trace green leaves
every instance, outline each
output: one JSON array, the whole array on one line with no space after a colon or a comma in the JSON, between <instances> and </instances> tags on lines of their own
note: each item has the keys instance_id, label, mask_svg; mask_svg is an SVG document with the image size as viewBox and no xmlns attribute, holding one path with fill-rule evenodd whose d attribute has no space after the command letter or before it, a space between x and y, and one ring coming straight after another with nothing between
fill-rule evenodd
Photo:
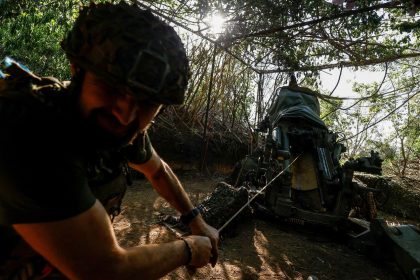
<instances>
[{"instance_id":1,"label":"green leaves","mask_svg":"<svg viewBox=\"0 0 420 280\"><path fill-rule=\"evenodd\" d=\"M10 1L6 1L3 5L4 9L0 16L2 23L0 27L0 56L8 55L20 61L25 64L33 71L41 75L49 75L64 79L69 79L69 71L68 62L60 48L59 43L64 36L65 32L70 28L74 17L74 13L77 9L78 1L40 1L19 1L20 3Z\"/></svg>"},{"instance_id":2,"label":"green leaves","mask_svg":"<svg viewBox=\"0 0 420 280\"><path fill-rule=\"evenodd\" d=\"M212 44L196 35L207 36L207 26L203 21L208 14L217 11L225 15L227 21L224 32L220 37L210 103L210 121L216 120L240 127L251 124L255 118L255 103L258 79L258 75L251 67L265 73L263 87L263 108L267 106L277 87L288 83L288 72L295 72L301 84L314 89L322 89L319 79L319 72L327 68L346 66L364 67L368 65L389 63L390 70L383 85L378 82L370 85L356 84L354 90L360 99L345 105L342 100L321 101L323 114L333 112L323 119L331 129L350 136L373 124L388 114L395 131L387 140L385 150L394 152L394 158L419 156L419 108L420 100L416 97L404 103L409 97L419 91L420 20L412 15L411 0L397 1L388 0L356 1L353 9L345 9L323 0L286 0L278 1L256 0L220 0L216 1L192 0L166 0L158 1L146 0L140 2L169 18L173 25L184 26L196 33L179 29L189 52L192 74L187 100L183 108L187 111L184 115L192 119L199 119L204 114L209 86L212 52ZM88 4L90 0L0 0L0 58L9 55L27 65L33 71L41 75L52 75L64 80L69 78L68 62L59 44L76 17L81 4ZM368 139L376 135L370 130L347 142L354 154L361 151ZM402 143L406 143L403 154L401 149ZM396 112L400 115L391 112L403 104ZM270 73L276 71L282 72L278 74ZM224 51L230 52L235 58Z\"/></svg>"}]
</instances>

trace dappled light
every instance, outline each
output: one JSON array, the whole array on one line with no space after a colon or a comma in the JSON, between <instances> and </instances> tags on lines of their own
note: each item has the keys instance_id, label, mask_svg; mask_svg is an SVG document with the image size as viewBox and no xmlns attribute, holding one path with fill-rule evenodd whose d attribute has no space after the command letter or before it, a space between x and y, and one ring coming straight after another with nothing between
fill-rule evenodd
<instances>
[{"instance_id":1,"label":"dappled light","mask_svg":"<svg viewBox=\"0 0 420 280\"><path fill-rule=\"evenodd\" d=\"M406 238L420 238L420 5L415 0L310 0L306 1L284 0L208 0L130 0L96 0L83 10L78 8L91 0L0 0L0 116L1 132L0 159L0 192L0 218L13 238L20 237L43 256L44 246L34 246L17 228L42 225L52 232L55 224L80 221L79 229L87 229L84 213L97 209L90 201L100 201L113 221L113 227L119 246L126 248L185 239L184 255L179 254L180 242L157 248L173 253L178 262L164 267L164 280L192 279L251 280L370 279L399 280L414 272L411 266L419 265L418 245ZM214 268L208 264L193 272L179 263L188 256L197 267L212 260L210 239L215 244L219 233L221 237L218 261ZM61 269L77 258L64 258L56 253L58 262L42 260ZM0 237L0 252L14 253ZM159 259L133 255L146 265ZM25 212L24 222L11 216L20 211ZM47 212L56 206L62 211L57 217ZM36 245L51 239L34 238ZM210 237L188 236L191 232ZM0 261L0 279L5 270ZM33 152L35 156L29 157L23 151Z\"/></svg>"},{"instance_id":2,"label":"dappled light","mask_svg":"<svg viewBox=\"0 0 420 280\"><path fill-rule=\"evenodd\" d=\"M255 136L251 132L264 117L277 88L288 84L290 72L295 72L299 84L319 91L322 111L321 116L328 126L340 133L340 137L348 148L347 158L356 156L378 147L385 158L384 165L388 173L402 177L416 173L416 159L418 155L418 91L419 63L418 36L416 25L419 16L411 2L387 1L277 1L245 1L243 5L229 1L188 1L136 1L141 7L146 8L166 20L180 32L190 60L192 75L183 105L175 109L171 108L161 115L156 123L158 139L168 134L176 138L174 149L194 164L199 163L204 169L213 154L231 164L244 155L246 150L251 151L255 148ZM59 43L77 15L79 4L89 2L84 0L44 1L23 1L20 6L16 1L3 1L0 16L2 23L0 30L0 60L5 54L16 58L36 73L69 80L70 72ZM347 82L344 74L347 68L350 72L362 69L367 72L380 73L381 80L377 82L361 83L355 80ZM321 79L320 74L327 69L335 69L334 87L325 88L325 81L331 77ZM345 82L352 96L344 96L335 88ZM207 114L209 119L204 123L203 116ZM212 153L203 152L203 145Z\"/></svg>"},{"instance_id":3,"label":"dappled light","mask_svg":"<svg viewBox=\"0 0 420 280\"><path fill-rule=\"evenodd\" d=\"M219 261L214 269L208 265L198 270L192 277L183 266L163 278L167 280L178 279L227 279L231 280L242 279L287 279L306 280L309 275L314 275L321 279L347 279L347 272L352 271L354 279L366 278L371 279L398 279L398 273L392 270L385 272L376 266L373 262L347 247L329 238L326 234L322 233L295 231L291 227L275 221L249 219L240 224L233 232L228 232L222 240L220 251ZM158 223L162 213L172 215L177 213L165 206L158 211L154 208L162 202L144 180L139 180L128 190L122 214L116 217L115 229L121 246L125 247L145 244L166 242L177 239L173 232L164 226ZM204 200L207 195L213 191L216 184L221 178L217 177L212 180L206 179L198 175L188 174L180 177L186 189L190 194L195 204Z\"/></svg>"}]
</instances>

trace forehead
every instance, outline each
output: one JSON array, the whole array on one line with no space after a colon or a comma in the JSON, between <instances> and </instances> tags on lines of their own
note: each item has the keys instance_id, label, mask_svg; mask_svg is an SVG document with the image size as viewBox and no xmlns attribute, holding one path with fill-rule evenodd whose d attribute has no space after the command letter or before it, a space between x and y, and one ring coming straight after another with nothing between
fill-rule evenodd
<instances>
[{"instance_id":1,"label":"forehead","mask_svg":"<svg viewBox=\"0 0 420 280\"><path fill-rule=\"evenodd\" d=\"M85 78L85 82L92 86L94 86L102 90L108 91L112 91L114 93L133 95L132 91L127 87L122 85L114 84L100 77L89 71L87 71L86 74Z\"/></svg>"},{"instance_id":2,"label":"forehead","mask_svg":"<svg viewBox=\"0 0 420 280\"><path fill-rule=\"evenodd\" d=\"M141 92L134 93L130 87L120 84L111 83L111 82L89 71L86 71L85 82L92 86L96 87L97 89L102 91L106 93L126 95L132 96L136 101L144 103L148 103L156 105L162 105L159 103L155 102L149 97L145 94L141 94ZM140 89L137 91L141 91Z\"/></svg>"}]
</instances>

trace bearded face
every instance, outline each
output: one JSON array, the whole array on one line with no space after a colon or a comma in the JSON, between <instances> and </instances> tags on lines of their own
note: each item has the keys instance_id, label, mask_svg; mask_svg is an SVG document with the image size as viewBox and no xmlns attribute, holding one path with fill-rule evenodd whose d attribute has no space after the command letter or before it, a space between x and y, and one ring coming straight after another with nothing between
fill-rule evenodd
<instances>
[{"instance_id":1,"label":"bearded face","mask_svg":"<svg viewBox=\"0 0 420 280\"><path fill-rule=\"evenodd\" d=\"M90 72L86 72L80 91L79 100L79 107L82 118L82 124L85 128L86 137L99 148L117 148L126 145L132 141L139 132L146 131L161 108L161 105L144 100L135 99L129 91L123 88L118 88L108 84L100 78Z\"/></svg>"}]
</instances>

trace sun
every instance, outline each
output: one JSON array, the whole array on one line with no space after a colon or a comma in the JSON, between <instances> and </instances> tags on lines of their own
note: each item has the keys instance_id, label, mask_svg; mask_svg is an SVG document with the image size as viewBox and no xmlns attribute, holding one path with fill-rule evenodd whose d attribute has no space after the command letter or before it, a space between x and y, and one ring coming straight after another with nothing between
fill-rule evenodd
<instances>
[{"instance_id":1,"label":"sun","mask_svg":"<svg viewBox=\"0 0 420 280\"><path fill-rule=\"evenodd\" d=\"M213 34L218 34L223 33L224 29L225 19L220 13L215 13L208 17L208 19L206 21L208 24L210 28L210 32Z\"/></svg>"}]
</instances>

